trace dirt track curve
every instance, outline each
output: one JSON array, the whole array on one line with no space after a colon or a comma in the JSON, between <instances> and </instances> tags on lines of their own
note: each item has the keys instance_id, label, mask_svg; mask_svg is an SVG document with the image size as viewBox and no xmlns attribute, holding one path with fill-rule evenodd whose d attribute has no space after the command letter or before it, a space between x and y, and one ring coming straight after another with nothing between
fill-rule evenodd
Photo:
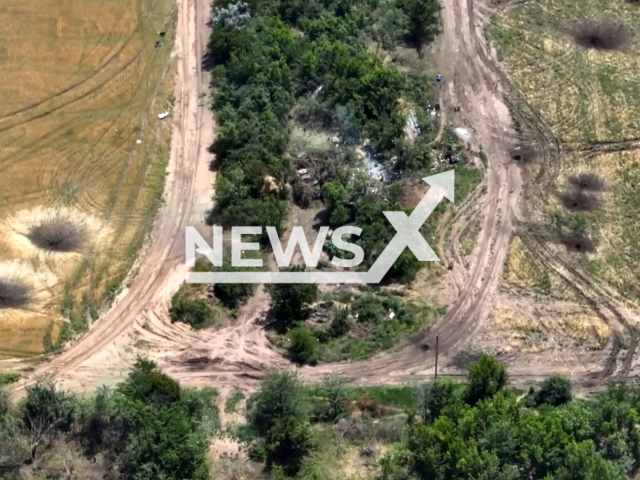
<instances>
[{"instance_id":1,"label":"dirt track curve","mask_svg":"<svg viewBox=\"0 0 640 480\"><path fill-rule=\"evenodd\" d=\"M114 307L79 341L14 387L17 394L41 375L54 375L66 388L83 391L122 377L136 354L136 342L144 344L144 351L166 371L188 386L252 386L270 368L292 368L271 346L257 321L269 305L267 296L262 287L241 311L237 324L215 332L194 332L184 325L171 325L167 318L167 303L184 278L182 239L186 225L202 225L203 211L210 199L213 176L207 171L211 157L206 150L212 139L213 125L211 114L206 107L198 106L198 97L208 89L200 64L209 31L206 22L210 6L206 0L178 0L180 7L175 51L179 58L171 158L164 204L152 234L148 250L129 289L121 295ZM497 294L510 237L521 214L517 208L523 187L520 169L510 161L507 151L514 137L509 112L501 88L504 80L482 36L485 6L473 0L443 0L444 36L440 53L446 67L442 72L445 78L444 95L448 104L462 106L457 121L474 128L474 148L482 147L488 158L483 183L451 220L453 246L447 254L459 259L459 235L462 228L462 216L482 218L481 230L467 270L456 264L454 279L457 298L444 318L432 329L398 351L381 354L363 363L343 363L301 368L300 373L310 382L329 372L344 374L354 382L384 384L414 381L433 373L434 352L421 350L416 344L434 344L435 334L440 336L441 365L446 366L449 360L471 342L486 318L489 306ZM518 374L523 378L537 379L545 374L524 369ZM453 375L461 373L452 368L447 371Z\"/></svg>"}]
</instances>

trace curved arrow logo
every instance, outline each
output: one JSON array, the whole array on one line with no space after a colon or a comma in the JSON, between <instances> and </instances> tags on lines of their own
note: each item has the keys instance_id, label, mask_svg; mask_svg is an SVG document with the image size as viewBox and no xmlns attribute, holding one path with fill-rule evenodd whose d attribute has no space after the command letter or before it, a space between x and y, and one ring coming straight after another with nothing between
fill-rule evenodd
<instances>
[{"instance_id":1,"label":"curved arrow logo","mask_svg":"<svg viewBox=\"0 0 640 480\"><path fill-rule=\"evenodd\" d=\"M409 248L419 261L441 261L419 231L422 226L444 197L454 203L454 186L455 174L453 169L442 173L423 178L431 187L408 217L403 211L388 211L383 213L396 230L396 234L367 272L197 272L187 272L186 283L354 283L377 284L383 279L405 248ZM214 262L214 250L210 249L204 254ZM220 254L216 259L221 264L221 239L218 243ZM193 264L195 259L187 253L187 261Z\"/></svg>"}]
</instances>

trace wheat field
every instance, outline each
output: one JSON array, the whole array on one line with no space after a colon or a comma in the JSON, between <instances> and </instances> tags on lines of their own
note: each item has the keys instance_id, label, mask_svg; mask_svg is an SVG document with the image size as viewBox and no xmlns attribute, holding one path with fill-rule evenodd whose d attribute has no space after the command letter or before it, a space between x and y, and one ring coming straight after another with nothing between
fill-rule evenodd
<instances>
[{"instance_id":1,"label":"wheat field","mask_svg":"<svg viewBox=\"0 0 640 480\"><path fill-rule=\"evenodd\" d=\"M165 167L169 157L170 119L161 122L156 114L171 109L173 76L170 55L175 23L175 1L168 0L3 0L0 12L0 122L0 288L0 331L0 356L34 355L54 347L61 331L82 330L114 296L130 271L161 200ZM7 297L16 293L15 282L26 292L18 303ZM165 45L155 47L161 39Z\"/></svg>"}]
</instances>

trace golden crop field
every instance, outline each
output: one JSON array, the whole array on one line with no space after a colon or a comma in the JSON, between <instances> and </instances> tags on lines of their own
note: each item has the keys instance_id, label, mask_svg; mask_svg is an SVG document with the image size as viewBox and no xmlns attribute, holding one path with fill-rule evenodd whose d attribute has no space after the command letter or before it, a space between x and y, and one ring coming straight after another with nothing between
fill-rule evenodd
<instances>
[{"instance_id":1,"label":"golden crop field","mask_svg":"<svg viewBox=\"0 0 640 480\"><path fill-rule=\"evenodd\" d=\"M3 0L0 10L0 228L0 354L7 356L37 354L55 345L65 318L78 329L96 317L98 312L115 293L131 269L161 199L165 167L169 153L170 119L161 122L156 114L171 108L172 81L170 56L176 12L174 0ZM161 39L166 43L157 49L155 43Z\"/></svg>"},{"instance_id":2,"label":"golden crop field","mask_svg":"<svg viewBox=\"0 0 640 480\"><path fill-rule=\"evenodd\" d=\"M487 31L505 71L526 100L550 125L553 135L561 141L563 152L535 162L529 169L530 184L526 201L531 215L525 228L533 229L546 240L546 247L594 278L613 288L626 299L635 303L640 302L640 161L640 12L640 5L622 0L587 0L579 3L556 0L516 3L496 12ZM512 247L507 269L511 276L530 277L527 282L539 282L539 274L521 262L523 244L516 242ZM591 48L579 45L577 34L586 32Z\"/></svg>"}]
</instances>

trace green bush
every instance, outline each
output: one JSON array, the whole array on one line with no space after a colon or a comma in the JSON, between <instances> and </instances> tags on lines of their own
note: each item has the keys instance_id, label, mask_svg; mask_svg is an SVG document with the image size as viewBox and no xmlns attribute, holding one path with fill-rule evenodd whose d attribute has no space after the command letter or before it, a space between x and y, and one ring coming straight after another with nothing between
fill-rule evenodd
<instances>
[{"instance_id":1,"label":"green bush","mask_svg":"<svg viewBox=\"0 0 640 480\"><path fill-rule=\"evenodd\" d=\"M467 381L467 387L466 400L468 404L473 405L482 400L492 397L506 386L508 379L506 368L498 361L489 355L483 354L481 358L470 366Z\"/></svg>"},{"instance_id":2,"label":"green bush","mask_svg":"<svg viewBox=\"0 0 640 480\"><path fill-rule=\"evenodd\" d=\"M340 337L346 335L350 331L351 327L349 320L349 308L339 308L334 311L333 318L328 332L330 336L335 338Z\"/></svg>"},{"instance_id":3,"label":"green bush","mask_svg":"<svg viewBox=\"0 0 640 480\"><path fill-rule=\"evenodd\" d=\"M185 323L196 329L206 328L214 324L216 316L214 311L204 299L193 299L187 298L185 294L179 291L172 298L169 314L172 322L180 322Z\"/></svg>"},{"instance_id":4,"label":"green bush","mask_svg":"<svg viewBox=\"0 0 640 480\"><path fill-rule=\"evenodd\" d=\"M316 284L269 284L266 288L271 297L271 305L276 317L274 324L278 330L283 332L290 328L295 322L302 319L305 313L305 306L317 299L318 290ZM300 266L296 266L283 270L285 271L300 272L304 271L304 267Z\"/></svg>"},{"instance_id":5,"label":"green bush","mask_svg":"<svg viewBox=\"0 0 640 480\"><path fill-rule=\"evenodd\" d=\"M556 407L565 404L572 400L571 382L568 378L557 375L552 376L552 377L545 379L540 388L534 395L535 405L538 406L543 404L547 404Z\"/></svg>"},{"instance_id":6,"label":"green bush","mask_svg":"<svg viewBox=\"0 0 640 480\"><path fill-rule=\"evenodd\" d=\"M288 349L291 360L300 364L317 365L317 341L313 334L304 327L293 329L289 335L290 341L290 345Z\"/></svg>"}]
</instances>

